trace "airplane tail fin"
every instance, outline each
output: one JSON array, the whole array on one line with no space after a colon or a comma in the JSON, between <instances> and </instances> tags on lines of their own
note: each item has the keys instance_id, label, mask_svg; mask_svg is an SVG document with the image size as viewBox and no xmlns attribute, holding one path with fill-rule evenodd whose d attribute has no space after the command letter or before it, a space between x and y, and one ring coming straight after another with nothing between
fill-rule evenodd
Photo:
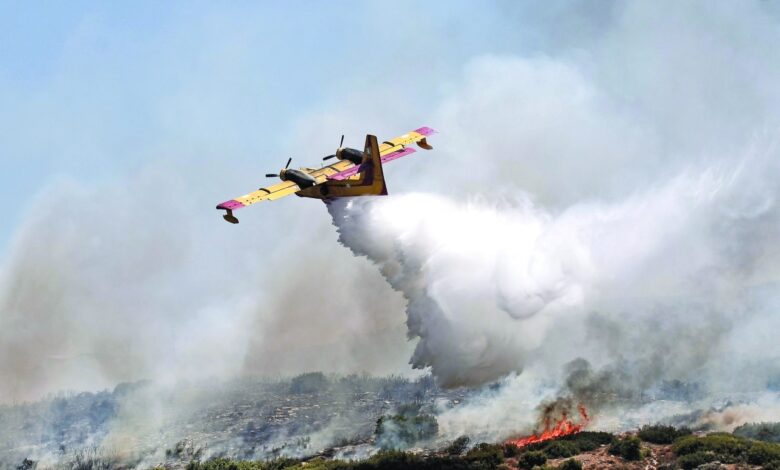
<instances>
[{"instance_id":1,"label":"airplane tail fin","mask_svg":"<svg viewBox=\"0 0 780 470\"><path fill-rule=\"evenodd\" d=\"M301 191L296 194L308 197L315 197L323 199L332 199L342 197L349 197L373 195L384 195L388 194L378 142L376 136L367 135L362 160L353 173L346 177L329 179L322 184Z\"/></svg>"},{"instance_id":2,"label":"airplane tail fin","mask_svg":"<svg viewBox=\"0 0 780 470\"><path fill-rule=\"evenodd\" d=\"M369 185L372 191L368 194L381 195L388 195L386 182L384 177L383 168L377 137L369 134L366 138L364 153L366 162L363 163L368 165L365 184Z\"/></svg>"}]
</instances>

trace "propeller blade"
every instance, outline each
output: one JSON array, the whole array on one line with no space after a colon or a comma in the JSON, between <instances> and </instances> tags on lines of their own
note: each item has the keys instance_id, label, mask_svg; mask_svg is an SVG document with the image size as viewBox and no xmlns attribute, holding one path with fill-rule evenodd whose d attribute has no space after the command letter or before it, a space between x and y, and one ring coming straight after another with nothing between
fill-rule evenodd
<instances>
[{"instance_id":1,"label":"propeller blade","mask_svg":"<svg viewBox=\"0 0 780 470\"><path fill-rule=\"evenodd\" d=\"M287 162L287 163L284 168L287 169L289 166L291 162L292 158L293 157L290 157Z\"/></svg>"},{"instance_id":2,"label":"propeller blade","mask_svg":"<svg viewBox=\"0 0 780 470\"><path fill-rule=\"evenodd\" d=\"M279 175L277 174L267 174L264 176L269 177L279 177Z\"/></svg>"},{"instance_id":3,"label":"propeller blade","mask_svg":"<svg viewBox=\"0 0 780 470\"><path fill-rule=\"evenodd\" d=\"M340 149L343 145L344 137L345 137L344 134L342 134L339 146Z\"/></svg>"},{"instance_id":4,"label":"propeller blade","mask_svg":"<svg viewBox=\"0 0 780 470\"><path fill-rule=\"evenodd\" d=\"M337 157L336 156L335 154L331 155L330 155L323 158L323 160L327 160L333 158Z\"/></svg>"}]
</instances>

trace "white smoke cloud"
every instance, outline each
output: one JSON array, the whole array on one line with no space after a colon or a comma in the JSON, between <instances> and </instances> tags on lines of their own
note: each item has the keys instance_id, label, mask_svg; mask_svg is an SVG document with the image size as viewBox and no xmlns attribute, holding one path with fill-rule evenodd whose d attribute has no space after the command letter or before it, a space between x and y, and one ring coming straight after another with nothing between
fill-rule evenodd
<instances>
[{"instance_id":1,"label":"white smoke cloud","mask_svg":"<svg viewBox=\"0 0 780 470\"><path fill-rule=\"evenodd\" d=\"M444 385L476 385L521 369L528 353L543 346L546 333L563 316L584 314L602 305L626 300L646 302L692 290L688 279L711 267L710 247L699 244L707 235L701 221L703 212L708 212L725 183L723 177L706 174L699 178L681 177L667 185L614 204L579 204L553 215L524 199L498 207L482 202L459 204L438 196L413 194L381 199L368 198L334 202L329 206L344 244L375 262L391 285L405 294L410 335L421 338L411 362L417 368L429 367ZM672 262L687 251L685 264L676 265Z\"/></svg>"}]
</instances>

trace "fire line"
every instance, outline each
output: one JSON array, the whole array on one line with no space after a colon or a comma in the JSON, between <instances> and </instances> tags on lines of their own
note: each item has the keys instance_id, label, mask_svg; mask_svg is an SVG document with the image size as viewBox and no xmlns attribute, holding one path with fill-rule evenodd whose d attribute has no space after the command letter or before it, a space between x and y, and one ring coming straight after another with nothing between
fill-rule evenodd
<instances>
[{"instance_id":1,"label":"fire line","mask_svg":"<svg viewBox=\"0 0 780 470\"><path fill-rule=\"evenodd\" d=\"M542 442L564 436L581 432L589 422L590 418L585 407L581 403L577 406L581 419L578 423L569 420L567 414L563 413L561 419L556 421L554 426L548 416L545 420L545 425L544 430L540 433L516 439L511 439L506 441L507 444L513 444L520 447L535 443Z\"/></svg>"}]
</instances>

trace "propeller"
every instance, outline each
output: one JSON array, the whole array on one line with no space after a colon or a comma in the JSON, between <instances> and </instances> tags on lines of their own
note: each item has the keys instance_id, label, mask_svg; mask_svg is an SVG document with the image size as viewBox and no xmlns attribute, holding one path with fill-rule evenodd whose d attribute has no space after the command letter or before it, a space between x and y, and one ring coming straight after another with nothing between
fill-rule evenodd
<instances>
[{"instance_id":1,"label":"propeller","mask_svg":"<svg viewBox=\"0 0 780 470\"><path fill-rule=\"evenodd\" d=\"M339 146L338 148L341 149L343 145L344 139L345 138L344 134L342 134ZM338 155L334 154L332 155L330 155L323 158L323 160L327 160L333 158L334 158Z\"/></svg>"},{"instance_id":2,"label":"propeller","mask_svg":"<svg viewBox=\"0 0 780 470\"><path fill-rule=\"evenodd\" d=\"M264 175L267 177L280 177L280 174L276 173L270 174L271 173ZM292 157L290 157L287 162L284 168L285 169L287 169L291 163Z\"/></svg>"}]
</instances>

